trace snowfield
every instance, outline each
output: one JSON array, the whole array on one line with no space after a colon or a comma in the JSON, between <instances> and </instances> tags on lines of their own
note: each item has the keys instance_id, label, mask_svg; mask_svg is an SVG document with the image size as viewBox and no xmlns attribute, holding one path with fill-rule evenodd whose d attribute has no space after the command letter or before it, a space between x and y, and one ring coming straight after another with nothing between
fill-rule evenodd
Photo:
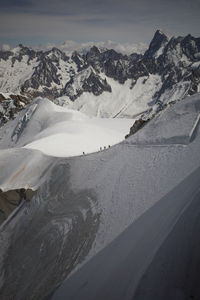
<instances>
[{"instance_id":1,"label":"snowfield","mask_svg":"<svg viewBox=\"0 0 200 300\"><path fill-rule=\"evenodd\" d=\"M100 147L101 133L107 132L105 141L111 143L111 138L120 140L124 131L121 120L101 120L94 118L89 118L78 112L63 109L37 99L33 104L38 106L20 113L16 120L8 123L0 131L0 174L0 189L5 190L28 187L37 191L29 203L24 203L15 216L4 226L0 227L0 292L3 299L9 299L14 295L16 299L41 299L49 295L70 274L75 273L54 295L52 299L57 299L60 292L70 299L117 299L189 299L191 295L195 300L200 297L198 285L200 259L199 254L199 204L200 130L199 126L200 102L200 93L169 106L132 137L106 150L74 157L58 157L61 150L52 141L70 141L71 134L75 136L81 152L85 149L78 141L82 131L85 137L94 138L95 147ZM92 128L99 129L98 134L88 133ZM45 151L52 152L53 156L45 155ZM43 142L49 138L49 147ZM74 153L75 149L70 144L69 149ZM91 143L87 149L92 152ZM30 149L35 144L35 149Z\"/></svg>"},{"instance_id":2,"label":"snowfield","mask_svg":"<svg viewBox=\"0 0 200 300\"><path fill-rule=\"evenodd\" d=\"M135 119L104 119L88 117L82 113L66 108L55 105L47 99L37 98L28 107L25 112L21 112L21 117L17 117L12 123L12 127L15 130L10 130L10 125L4 127L4 131L0 148L19 147L23 146L27 149L33 149L38 150L47 155L58 157L68 157L86 154L99 151L109 147L122 141L125 137L133 123Z\"/></svg>"},{"instance_id":3,"label":"snowfield","mask_svg":"<svg viewBox=\"0 0 200 300\"><path fill-rule=\"evenodd\" d=\"M28 144L23 148L40 150L45 154L58 157L69 157L79 155L88 154L94 152L100 151L122 141L132 125L134 121L133 119L109 119L87 118L81 114L77 120L76 116L76 112L66 109L62 109L60 113L66 113L66 120L60 121L39 133L34 139L34 142ZM70 113L75 116L69 119L67 115Z\"/></svg>"}]
</instances>

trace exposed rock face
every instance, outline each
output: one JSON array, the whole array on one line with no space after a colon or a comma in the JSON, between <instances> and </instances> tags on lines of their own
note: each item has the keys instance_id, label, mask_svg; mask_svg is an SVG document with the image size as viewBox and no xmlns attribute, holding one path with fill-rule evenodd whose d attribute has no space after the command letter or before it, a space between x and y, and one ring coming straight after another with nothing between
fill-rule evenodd
<instances>
[{"instance_id":1,"label":"exposed rock face","mask_svg":"<svg viewBox=\"0 0 200 300\"><path fill-rule=\"evenodd\" d=\"M58 49L54 48L50 51L48 51L39 55L39 63L34 69L34 71L31 77L31 78L26 80L21 87L21 91L24 93L29 92L27 91L32 90L35 97L36 96L42 95L44 96L55 97L59 95L59 91L55 88L53 88L53 85L58 86L61 84L60 81L60 75L59 77L57 73L59 66L59 62L60 60L66 63L69 59L65 54ZM42 89L39 87L43 87Z\"/></svg>"},{"instance_id":2,"label":"exposed rock face","mask_svg":"<svg viewBox=\"0 0 200 300\"><path fill-rule=\"evenodd\" d=\"M145 56L146 58L150 58L155 57L158 51L162 49L160 48L164 48L169 41L166 35L161 32L162 31L157 30L151 42L147 51L145 52Z\"/></svg>"},{"instance_id":3,"label":"exposed rock face","mask_svg":"<svg viewBox=\"0 0 200 300\"><path fill-rule=\"evenodd\" d=\"M84 92L85 91L90 92L97 96L101 94L103 89L105 91L111 92L111 88L107 83L106 79L104 80L103 81L100 77L96 76L94 72L92 72L88 78L84 82L82 87Z\"/></svg>"},{"instance_id":4,"label":"exposed rock face","mask_svg":"<svg viewBox=\"0 0 200 300\"><path fill-rule=\"evenodd\" d=\"M158 105L160 110L165 105L166 97L171 101L200 91L200 38L196 38L189 35L185 37L173 37L169 39L165 34L158 30L155 34L147 50L143 55L134 53L130 55L124 55L112 50L101 50L94 45L86 54L75 52L69 57L63 52L56 48L46 51L36 51L20 45L14 51L0 51L0 92L27 95L30 100L36 96L45 96L52 100L61 96L68 96L70 100L74 101L81 95L86 92L90 93L97 96L103 93L112 92L112 89L105 78L111 78L123 85L128 79L132 79L132 89L140 77L148 77L152 75L160 76L161 80L161 86L156 91L149 101ZM4 111L1 110L1 124L11 117L12 119L12 113L10 108L6 109L4 104Z\"/></svg>"},{"instance_id":5,"label":"exposed rock face","mask_svg":"<svg viewBox=\"0 0 200 300\"><path fill-rule=\"evenodd\" d=\"M94 94L96 96L100 95L103 91L111 92L111 88L109 84L107 83L106 79L102 79L94 70L93 68L89 67L76 75L72 78L68 84L66 84L63 94L69 96L70 99L74 101L76 99L82 94L85 92L89 92Z\"/></svg>"},{"instance_id":6,"label":"exposed rock face","mask_svg":"<svg viewBox=\"0 0 200 300\"><path fill-rule=\"evenodd\" d=\"M26 97L26 96L10 94L6 95L0 93L0 126L7 122L8 120L13 119L14 119L16 114L20 111L31 101L31 97L29 98Z\"/></svg>"},{"instance_id":7,"label":"exposed rock face","mask_svg":"<svg viewBox=\"0 0 200 300\"><path fill-rule=\"evenodd\" d=\"M15 190L11 190L6 192L2 192L0 189L0 224L2 224L8 217L16 207L20 204L22 200L29 201L30 201L35 192L30 189L24 190L26 189L17 189Z\"/></svg>"},{"instance_id":8,"label":"exposed rock face","mask_svg":"<svg viewBox=\"0 0 200 300\"><path fill-rule=\"evenodd\" d=\"M135 133L140 129L145 126L147 122L151 120L149 119L145 120L141 119L139 119L135 121L133 125L130 129L130 130L129 134L124 137L127 138Z\"/></svg>"},{"instance_id":9,"label":"exposed rock face","mask_svg":"<svg viewBox=\"0 0 200 300\"><path fill-rule=\"evenodd\" d=\"M5 61L8 60L9 57L13 55L14 54L10 51L4 51L0 50L0 58Z\"/></svg>"}]
</instances>

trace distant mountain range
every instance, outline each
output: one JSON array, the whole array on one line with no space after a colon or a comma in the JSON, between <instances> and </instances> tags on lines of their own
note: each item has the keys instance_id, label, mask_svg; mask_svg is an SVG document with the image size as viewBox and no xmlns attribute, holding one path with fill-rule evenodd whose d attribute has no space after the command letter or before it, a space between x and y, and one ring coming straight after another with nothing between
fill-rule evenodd
<instances>
[{"instance_id":1,"label":"distant mountain range","mask_svg":"<svg viewBox=\"0 0 200 300\"><path fill-rule=\"evenodd\" d=\"M168 103L179 100L188 95L196 94L200 89L200 39L190 36L168 38L165 34L157 30L148 48L144 54L133 53L127 56L111 49L107 50L93 46L84 54L74 51L70 57L59 49L55 47L47 51L37 51L20 45L11 51L0 51L0 120L1 124L14 117L17 112L22 109L36 96L46 97L58 104L72 108L93 116L108 117L134 117L139 114L146 118L163 109Z\"/></svg>"}]
</instances>

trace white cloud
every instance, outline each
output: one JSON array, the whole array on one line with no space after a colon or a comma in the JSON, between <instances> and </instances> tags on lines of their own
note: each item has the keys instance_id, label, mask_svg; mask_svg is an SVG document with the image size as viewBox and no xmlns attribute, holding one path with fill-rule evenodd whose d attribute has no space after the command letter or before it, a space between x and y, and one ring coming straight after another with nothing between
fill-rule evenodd
<instances>
[{"instance_id":1,"label":"white cloud","mask_svg":"<svg viewBox=\"0 0 200 300\"><path fill-rule=\"evenodd\" d=\"M120 43L109 40L108 41L96 42L91 42L79 43L75 41L71 40L66 40L63 44L59 45L49 43L45 45L39 47L39 49L47 50L52 48L53 47L57 47L67 54L67 55L71 55L73 51L84 52L90 49L94 45L100 48L105 49L113 49L118 52L123 54L140 53L144 53L147 48L147 44L141 43L138 44L134 43Z\"/></svg>"},{"instance_id":2,"label":"white cloud","mask_svg":"<svg viewBox=\"0 0 200 300\"><path fill-rule=\"evenodd\" d=\"M7 44L3 44L1 49L4 51L9 51L11 49L9 45Z\"/></svg>"}]
</instances>

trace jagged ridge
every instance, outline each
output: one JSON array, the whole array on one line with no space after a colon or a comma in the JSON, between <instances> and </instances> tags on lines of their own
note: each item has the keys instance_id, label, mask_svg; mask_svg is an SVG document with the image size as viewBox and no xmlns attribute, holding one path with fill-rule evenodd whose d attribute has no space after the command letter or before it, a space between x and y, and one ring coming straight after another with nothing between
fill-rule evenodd
<instances>
[{"instance_id":1,"label":"jagged ridge","mask_svg":"<svg viewBox=\"0 0 200 300\"><path fill-rule=\"evenodd\" d=\"M20 45L12 51L0 51L0 91L10 93L17 93L28 97L29 101L36 96L45 96L52 100L59 97L64 96L71 101L75 101L86 93L90 93L97 97L103 93L113 93L112 87L108 80L110 78L122 85L122 89L127 80L130 80L129 88L132 89L137 85L141 78L140 89L146 86L148 79L155 75L160 79L150 84L154 86L154 90L149 95L148 103L146 103L145 111L151 114L162 109L169 102L182 98L187 95L192 95L200 90L200 38L196 38L189 35L185 37L173 37L169 39L165 34L158 30L155 34L147 50L143 55L135 53L129 55L125 55L118 53L114 50L101 50L94 45L85 55L75 52L69 58L65 53L58 49L54 48L48 51L36 51ZM123 103L121 103L119 109L112 114L108 111L108 116L123 116L127 114L123 107ZM8 118L9 114L6 109L2 109L2 102L0 109L1 115L1 120ZM132 101L134 102L135 91L133 90ZM123 98L125 102L126 93Z\"/></svg>"}]
</instances>

